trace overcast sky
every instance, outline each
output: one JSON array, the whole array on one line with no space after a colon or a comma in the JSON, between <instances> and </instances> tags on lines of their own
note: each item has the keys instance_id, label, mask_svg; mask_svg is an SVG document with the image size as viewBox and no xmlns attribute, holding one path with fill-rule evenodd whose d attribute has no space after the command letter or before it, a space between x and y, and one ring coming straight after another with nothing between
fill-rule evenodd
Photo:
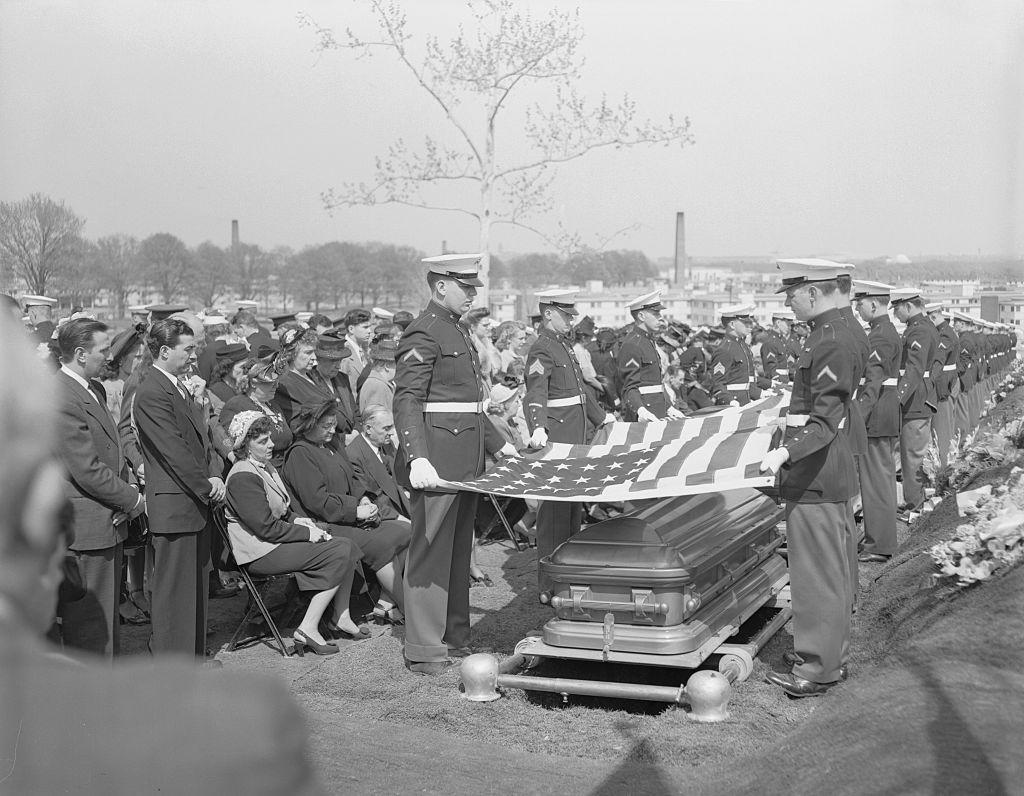
<instances>
[{"instance_id":1,"label":"overcast sky","mask_svg":"<svg viewBox=\"0 0 1024 796\"><path fill-rule=\"evenodd\" d=\"M644 117L690 117L694 146L599 152L563 169L555 185L556 211L537 225L560 220L592 242L636 224L609 245L640 249L654 258L673 254L675 212L686 211L689 255L1023 254L1024 250L1024 4L1017 0L724 1L720 0L585 0L558 6L581 9L586 64L580 88L590 97L632 95ZM371 178L374 156L398 135L413 143L427 133L446 135L445 120L387 55L357 61L347 52L314 53L314 36L296 22L302 10L324 25L371 34L373 21L360 2L230 0L203 2L0 0L0 200L16 200L38 191L63 200L87 220L85 235L174 233L191 246L208 239L227 246L232 218L240 219L242 239L268 247L340 240L406 242L429 252L477 248L474 223L459 216L389 207L325 211L318 196L330 186ZM457 0L408 0L409 26L419 42L426 33L446 38L469 15ZM495 251L536 251L547 247L532 235L503 227L495 232ZM516 150L516 129L503 130L498 145ZM551 2L520 2L541 15Z\"/></svg>"}]
</instances>

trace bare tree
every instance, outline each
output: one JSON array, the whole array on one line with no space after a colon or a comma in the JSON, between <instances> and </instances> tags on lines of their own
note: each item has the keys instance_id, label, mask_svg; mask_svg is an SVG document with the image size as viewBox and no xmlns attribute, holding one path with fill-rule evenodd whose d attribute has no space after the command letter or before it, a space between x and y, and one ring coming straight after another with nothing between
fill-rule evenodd
<instances>
[{"instance_id":1,"label":"bare tree","mask_svg":"<svg viewBox=\"0 0 1024 796\"><path fill-rule=\"evenodd\" d=\"M192 255L182 241L170 233L157 233L145 239L140 246L139 258L148 284L156 288L165 303L169 303L184 292L192 269Z\"/></svg>"},{"instance_id":2,"label":"bare tree","mask_svg":"<svg viewBox=\"0 0 1024 796\"><path fill-rule=\"evenodd\" d=\"M48 286L76 254L79 236L85 222L61 201L57 202L42 194L36 193L19 202L0 202L0 260L17 278L22 279L31 293L45 295Z\"/></svg>"},{"instance_id":3,"label":"bare tree","mask_svg":"<svg viewBox=\"0 0 1024 796\"><path fill-rule=\"evenodd\" d=\"M306 15L299 15L300 25L314 29L319 50L349 49L364 57L382 49L392 53L439 109L456 141L454 145L428 135L421 150L413 150L400 138L377 161L372 182L349 183L321 194L326 207L392 204L463 213L479 222L481 252L485 252L482 274L487 275L491 226L510 223L530 230L564 251L575 247L565 229L556 234L539 228L531 220L552 208L551 187L559 166L602 148L629 148L641 144L692 144L688 119L678 122L670 115L663 124L638 119L635 105L628 95L616 104L603 99L593 105L576 93L583 60L577 51L583 35L578 14L551 9L545 18L536 19L518 8L513 0L474 0L469 4L476 23L471 34L462 30L446 45L434 36L426 37L423 52L414 52L402 5L384 0L367 0L380 30L374 39L363 39L348 28L340 39ZM499 125L505 132L515 121L503 124L514 93L532 83L550 89L550 102L527 105L522 114L522 130L517 134L532 150L520 163L506 163L499 155L497 144ZM444 201L452 186L468 186L474 193L461 202Z\"/></svg>"},{"instance_id":4,"label":"bare tree","mask_svg":"<svg viewBox=\"0 0 1024 796\"><path fill-rule=\"evenodd\" d=\"M194 274L189 280L188 289L189 296L196 299L205 308L212 307L218 297L224 293L230 280L229 264L229 253L209 240L197 246L193 256Z\"/></svg>"},{"instance_id":5,"label":"bare tree","mask_svg":"<svg viewBox=\"0 0 1024 796\"><path fill-rule=\"evenodd\" d=\"M139 252L139 244L136 238L121 234L116 234L98 239L92 252L96 262L95 269L100 287L109 291L114 301L116 318L124 318L128 294L142 286L141 274L138 260Z\"/></svg>"}]
</instances>

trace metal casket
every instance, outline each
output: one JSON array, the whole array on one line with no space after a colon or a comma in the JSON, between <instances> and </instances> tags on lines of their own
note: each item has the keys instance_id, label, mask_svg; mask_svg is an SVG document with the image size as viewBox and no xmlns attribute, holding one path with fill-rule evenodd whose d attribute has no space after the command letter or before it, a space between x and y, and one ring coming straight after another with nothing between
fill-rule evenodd
<instances>
[{"instance_id":1,"label":"metal casket","mask_svg":"<svg viewBox=\"0 0 1024 796\"><path fill-rule=\"evenodd\" d=\"M544 626L543 642L551 646L671 655L691 653L726 635L775 595L787 581L786 563L776 552L782 541L777 528L784 512L771 500L755 490L747 489L655 500L633 513L592 525L566 542L540 563L543 570L555 585L547 599L557 616Z\"/></svg>"}]
</instances>

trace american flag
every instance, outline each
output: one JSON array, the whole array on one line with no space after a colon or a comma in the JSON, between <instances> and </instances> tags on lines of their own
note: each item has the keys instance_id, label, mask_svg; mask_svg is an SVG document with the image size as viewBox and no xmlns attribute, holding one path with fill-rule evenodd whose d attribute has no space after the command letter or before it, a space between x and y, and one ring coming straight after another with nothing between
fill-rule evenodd
<instances>
[{"instance_id":1,"label":"american flag","mask_svg":"<svg viewBox=\"0 0 1024 796\"><path fill-rule=\"evenodd\" d=\"M614 502L718 491L747 487L771 487L776 479L759 471L759 465L788 409L789 392L766 397L742 407L726 407L718 411L681 420L652 423L612 423L601 428L592 445L551 444L543 450L515 459L503 459L479 478L468 482L442 482L442 486L504 496L580 502Z\"/></svg>"}]
</instances>

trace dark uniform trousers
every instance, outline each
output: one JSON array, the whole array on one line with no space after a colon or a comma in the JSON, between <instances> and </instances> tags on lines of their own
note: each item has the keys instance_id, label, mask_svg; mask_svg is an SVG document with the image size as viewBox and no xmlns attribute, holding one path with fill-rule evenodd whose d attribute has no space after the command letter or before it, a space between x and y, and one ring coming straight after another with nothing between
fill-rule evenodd
<instances>
[{"instance_id":1,"label":"dark uniform trousers","mask_svg":"<svg viewBox=\"0 0 1024 796\"><path fill-rule=\"evenodd\" d=\"M931 420L927 418L903 420L900 435L900 454L904 503L917 507L923 503L925 497L923 484L926 478L923 468L923 462L931 440Z\"/></svg>"},{"instance_id":2,"label":"dark uniform trousers","mask_svg":"<svg viewBox=\"0 0 1024 796\"><path fill-rule=\"evenodd\" d=\"M940 463L943 466L947 465L955 419L956 390L955 386L949 398L938 401L938 409L932 420L932 430Z\"/></svg>"},{"instance_id":3,"label":"dark uniform trousers","mask_svg":"<svg viewBox=\"0 0 1024 796\"><path fill-rule=\"evenodd\" d=\"M211 530L209 525L196 533L172 534L150 534L150 544L154 563L152 577L152 630L151 649L153 653L186 653L193 650L197 657L205 656L208 603L208 579L212 567L210 546Z\"/></svg>"},{"instance_id":4,"label":"dark uniform trousers","mask_svg":"<svg viewBox=\"0 0 1024 796\"><path fill-rule=\"evenodd\" d=\"M793 631L797 655L803 660L791 669L795 675L816 683L830 683L839 680L839 671L848 654L851 610L856 589L850 578L848 538L853 535L853 518L848 501L837 503L799 503L787 501L785 507L787 542L790 551L789 562L792 603L801 608L793 613Z\"/></svg>"},{"instance_id":5,"label":"dark uniform trousers","mask_svg":"<svg viewBox=\"0 0 1024 796\"><path fill-rule=\"evenodd\" d=\"M123 545L119 543L112 547L94 550L78 551L69 551L68 555L73 557L88 593L82 599L71 602L61 603L60 610L62 621L62 639L67 646L96 653L110 659L120 653L119 613L120 583L123 560Z\"/></svg>"},{"instance_id":6,"label":"dark uniform trousers","mask_svg":"<svg viewBox=\"0 0 1024 796\"><path fill-rule=\"evenodd\" d=\"M408 660L430 662L445 661L450 649L468 646L470 638L469 605L469 576L478 494L469 492L444 493L415 490L411 491L412 534L404 579L405 614L406 618L405 655Z\"/></svg>"},{"instance_id":7,"label":"dark uniform trousers","mask_svg":"<svg viewBox=\"0 0 1024 796\"><path fill-rule=\"evenodd\" d=\"M597 402L587 390L577 358L570 344L564 336L544 327L527 355L526 394L524 400L524 415L531 433L537 428L547 429L549 442L579 444L587 440L589 423L597 427L603 420L604 414ZM562 501L543 501L538 510L536 525L537 535L538 585L541 592L551 589L552 584L544 573L542 563L559 546L580 530L583 511L581 503ZM651 355L643 344L650 341L634 334L635 351L629 355L647 365ZM631 387L642 374L631 364L626 367L631 374ZM645 405L648 394L636 392L633 397L640 400L635 406Z\"/></svg>"},{"instance_id":8,"label":"dark uniform trousers","mask_svg":"<svg viewBox=\"0 0 1024 796\"><path fill-rule=\"evenodd\" d=\"M897 503L895 461L897 446L897 437L869 437L860 472L860 479L864 532L864 551L884 555L892 555L897 548L896 525L896 507Z\"/></svg>"}]
</instances>

